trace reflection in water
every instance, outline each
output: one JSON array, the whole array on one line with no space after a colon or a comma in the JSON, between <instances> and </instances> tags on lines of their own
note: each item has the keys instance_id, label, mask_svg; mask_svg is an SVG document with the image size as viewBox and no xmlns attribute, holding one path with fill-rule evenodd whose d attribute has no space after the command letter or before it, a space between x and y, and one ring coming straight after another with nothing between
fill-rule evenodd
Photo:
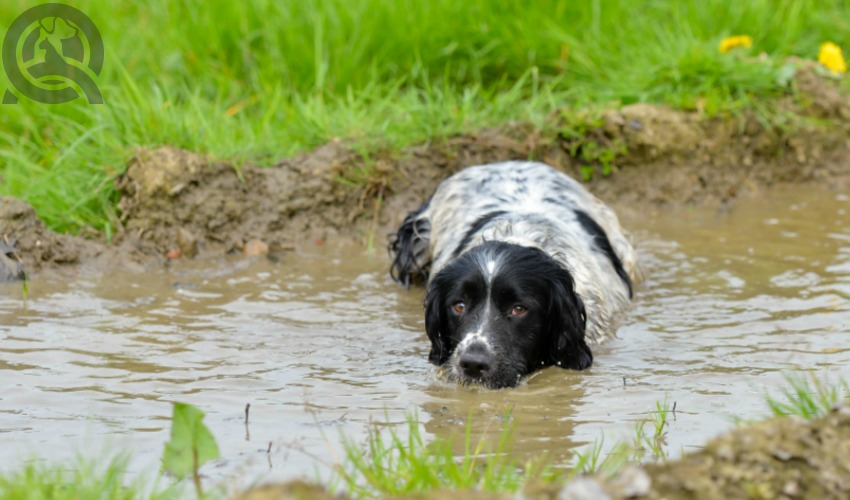
<instances>
[{"instance_id":1,"label":"reflection in water","mask_svg":"<svg viewBox=\"0 0 850 500\"><path fill-rule=\"evenodd\" d=\"M635 307L625 319L617 339L596 348L594 367L582 373L549 368L515 390L490 391L462 388L438 380L427 360L429 345L423 331L422 290L403 291L387 279L385 255L370 256L356 246L302 249L277 265L262 260L180 264L174 269L86 278L75 282L35 281L25 304L17 287L0 287L0 462L7 468L30 455L53 460L112 448L132 450L136 469L154 469L167 436L171 400L201 406L226 458L204 472L249 481L264 474L276 479L311 473L341 457L340 432L360 441L372 423L401 424L407 413L417 412L431 435L462 435L467 417L472 416L473 441L483 435L494 441L506 418L515 424L516 451L522 459L543 452L556 459L567 459L574 447L601 437L629 437L634 423L666 397L678 405L666 439L672 455L696 446L731 425L735 417L753 419L765 414L764 393L780 386L784 369L812 370L827 379L850 378L850 344L846 336L850 314L850 232L845 225L848 198L831 192L799 188L736 204L727 212L697 209L634 214L622 209L623 223L634 230L649 279L637 288ZM251 403L249 432L244 428L244 407Z\"/></svg>"},{"instance_id":2,"label":"reflection in water","mask_svg":"<svg viewBox=\"0 0 850 500\"><path fill-rule=\"evenodd\" d=\"M464 432L469 421L473 448L481 438L496 447L505 425L513 425L512 437L521 445L514 447L522 463L542 454L557 458L569 458L569 453L577 444L573 439L574 418L584 395L580 385L582 373L552 369L536 373L529 382L515 389L496 391L464 387L442 382L432 384L427 391L431 399L421 405L430 420L424 426L429 433L442 436L456 436L456 450L462 454Z\"/></svg>"}]
</instances>

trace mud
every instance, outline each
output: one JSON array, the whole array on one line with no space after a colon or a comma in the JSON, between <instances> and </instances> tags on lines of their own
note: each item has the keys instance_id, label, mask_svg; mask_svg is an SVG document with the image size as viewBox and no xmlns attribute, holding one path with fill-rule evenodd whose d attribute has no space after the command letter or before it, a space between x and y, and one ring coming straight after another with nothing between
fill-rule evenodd
<instances>
[{"instance_id":1,"label":"mud","mask_svg":"<svg viewBox=\"0 0 850 500\"><path fill-rule=\"evenodd\" d=\"M269 169L250 167L239 168L229 164L210 160L198 155L170 147L141 152L131 161L125 174L115 184L121 196L119 206L125 226L123 237L137 241L148 253L161 254L176 250L192 255L196 247L202 254L241 251L250 240L261 240L268 244L285 245L309 235L325 237L333 231L347 228L353 220L351 207L357 203L358 193L335 180L342 173L342 166L352 154L340 145L332 143L314 151L282 162Z\"/></svg>"},{"instance_id":2,"label":"mud","mask_svg":"<svg viewBox=\"0 0 850 500\"><path fill-rule=\"evenodd\" d=\"M606 112L579 136L563 134L567 113L556 113L542 130L520 123L414 146L399 152L378 151L366 157L344 142L336 141L267 168L232 164L170 147L139 151L116 182L123 225L113 245L48 232L28 205L5 198L0 206L0 236L16 241L16 253L29 273L84 263L98 257L119 266L151 266L176 258L252 251L258 244L274 256L304 242L337 237L383 240L386 233L433 191L440 180L469 164L517 159L540 159L580 178L582 167L596 169L588 188L612 205L665 206L710 203L724 205L738 197L778 183L820 182L845 187L850 181L847 159L850 151L850 100L837 81L804 66L797 74L788 95L777 99L777 118L767 124L751 113L735 117L706 117L701 110L677 111L644 103ZM610 163L613 173L604 176L599 162L581 152L589 145L618 152Z\"/></svg>"},{"instance_id":3,"label":"mud","mask_svg":"<svg viewBox=\"0 0 850 500\"><path fill-rule=\"evenodd\" d=\"M560 493L560 498L581 498L583 492L596 491L598 498L607 498L686 499L719 499L728 498L785 499L803 498L842 499L850 497L850 463L846 459L850 450L850 406L836 407L828 416L809 421L796 417L775 419L744 426L709 442L703 450L666 463L647 465L644 469L628 468L611 479L585 478L567 485Z\"/></svg>"},{"instance_id":4,"label":"mud","mask_svg":"<svg viewBox=\"0 0 850 500\"><path fill-rule=\"evenodd\" d=\"M2 243L2 257L0 257L0 282L25 279L26 272L37 272L44 266L64 266L75 265L94 257L98 252L103 250L102 246L94 242L80 238L55 233L46 228L30 205L20 200L7 197L0 197L0 243Z\"/></svg>"},{"instance_id":5,"label":"mud","mask_svg":"<svg viewBox=\"0 0 850 500\"><path fill-rule=\"evenodd\" d=\"M132 271L142 271L148 266L161 265L162 259L147 253L131 238L112 245L76 236L55 233L46 227L38 217L32 206L20 200L8 197L0 197L0 283L23 280L32 275L44 272L72 277L82 273L103 272L120 267Z\"/></svg>"}]
</instances>

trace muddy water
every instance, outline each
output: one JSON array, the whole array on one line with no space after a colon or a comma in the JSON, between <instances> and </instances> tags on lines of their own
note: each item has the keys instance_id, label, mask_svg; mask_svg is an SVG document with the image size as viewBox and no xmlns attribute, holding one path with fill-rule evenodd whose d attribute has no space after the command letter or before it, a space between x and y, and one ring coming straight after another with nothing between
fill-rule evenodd
<instances>
[{"instance_id":1,"label":"muddy water","mask_svg":"<svg viewBox=\"0 0 850 500\"><path fill-rule=\"evenodd\" d=\"M61 460L79 453L97 457L117 448L132 451L134 470L155 470L167 435L171 401L185 401L203 408L224 458L204 470L209 476L245 483L261 478L283 479L320 470L341 457L340 434L359 442L371 425L400 426L407 413L417 412L429 436L461 433L470 414L475 436L496 434L506 417L516 423L515 451L523 456L543 453L565 460L572 450L604 435L607 442L633 435L634 422L646 416L665 397L677 407L666 437L666 449L673 456L698 446L739 419L765 416L764 393L781 387L785 370L810 370L829 380L850 379L850 232L848 195L808 187L775 190L755 199L737 202L726 210L688 209L637 214L622 208L621 218L635 232L648 278L637 290L635 304L615 340L595 349L595 364L583 373L546 369L518 389L499 391L466 390L440 381L427 361L428 343L423 331L421 290L403 291L387 279L384 252L370 255L357 245L306 245L277 264L262 259L179 264L170 270L33 282L26 302L17 287L0 287L0 468L11 468L22 459ZM250 403L250 420L245 426L245 406Z\"/></svg>"}]
</instances>

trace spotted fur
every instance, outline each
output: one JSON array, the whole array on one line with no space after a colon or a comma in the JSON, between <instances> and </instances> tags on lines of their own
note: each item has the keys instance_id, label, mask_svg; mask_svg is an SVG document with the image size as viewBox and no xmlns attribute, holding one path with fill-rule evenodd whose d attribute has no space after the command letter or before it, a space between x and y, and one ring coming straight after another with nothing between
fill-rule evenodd
<instances>
[{"instance_id":1,"label":"spotted fur","mask_svg":"<svg viewBox=\"0 0 850 500\"><path fill-rule=\"evenodd\" d=\"M614 334L617 317L629 305L633 286L640 278L637 255L613 211L572 178L540 162L510 162L468 167L444 181L429 200L406 218L390 245L394 256L391 275L405 286L418 281L428 283L426 318L432 343L431 361L441 365L451 361L457 379L479 380L465 375L459 358L471 349L485 353L489 364L480 381L492 386L516 385L507 380L521 377L542 366L557 365L580 369L589 366L592 355L577 355L587 343L599 343ZM548 325L560 322L552 317L566 313L552 308L573 308L571 322L577 325L568 346L561 341L560 346L584 361L572 362L566 354L541 353L539 346L531 346L506 371L495 384L485 376L503 360L511 357L516 340L510 336L537 336L546 349L559 350L559 341L545 337ZM471 296L477 279L480 296L473 306L486 303L463 314L453 326L444 317L449 307L444 296L455 292L457 303L466 301L457 297ZM503 311L502 296L538 302L542 296L549 302L536 305L534 326L526 316L520 319ZM510 270L521 262L526 276L517 276ZM557 269L564 271L557 283L540 273L558 274ZM556 297L560 289L576 298ZM503 330L499 339L492 331ZM451 290L468 285L469 290Z\"/></svg>"}]
</instances>

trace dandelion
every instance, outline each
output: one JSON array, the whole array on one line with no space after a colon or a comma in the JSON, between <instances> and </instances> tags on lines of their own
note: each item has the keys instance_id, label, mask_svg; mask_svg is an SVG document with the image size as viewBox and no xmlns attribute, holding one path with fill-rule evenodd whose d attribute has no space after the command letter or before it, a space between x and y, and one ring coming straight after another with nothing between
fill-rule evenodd
<instances>
[{"instance_id":1,"label":"dandelion","mask_svg":"<svg viewBox=\"0 0 850 500\"><path fill-rule=\"evenodd\" d=\"M738 47L750 48L752 45L752 38L747 35L739 35L737 36L727 37L720 42L719 49L720 53L727 53L732 49Z\"/></svg>"},{"instance_id":2,"label":"dandelion","mask_svg":"<svg viewBox=\"0 0 850 500\"><path fill-rule=\"evenodd\" d=\"M831 42L825 42L820 47L818 57L818 62L835 74L842 74L846 72L847 68L845 60L843 56L842 49L837 45Z\"/></svg>"}]
</instances>

